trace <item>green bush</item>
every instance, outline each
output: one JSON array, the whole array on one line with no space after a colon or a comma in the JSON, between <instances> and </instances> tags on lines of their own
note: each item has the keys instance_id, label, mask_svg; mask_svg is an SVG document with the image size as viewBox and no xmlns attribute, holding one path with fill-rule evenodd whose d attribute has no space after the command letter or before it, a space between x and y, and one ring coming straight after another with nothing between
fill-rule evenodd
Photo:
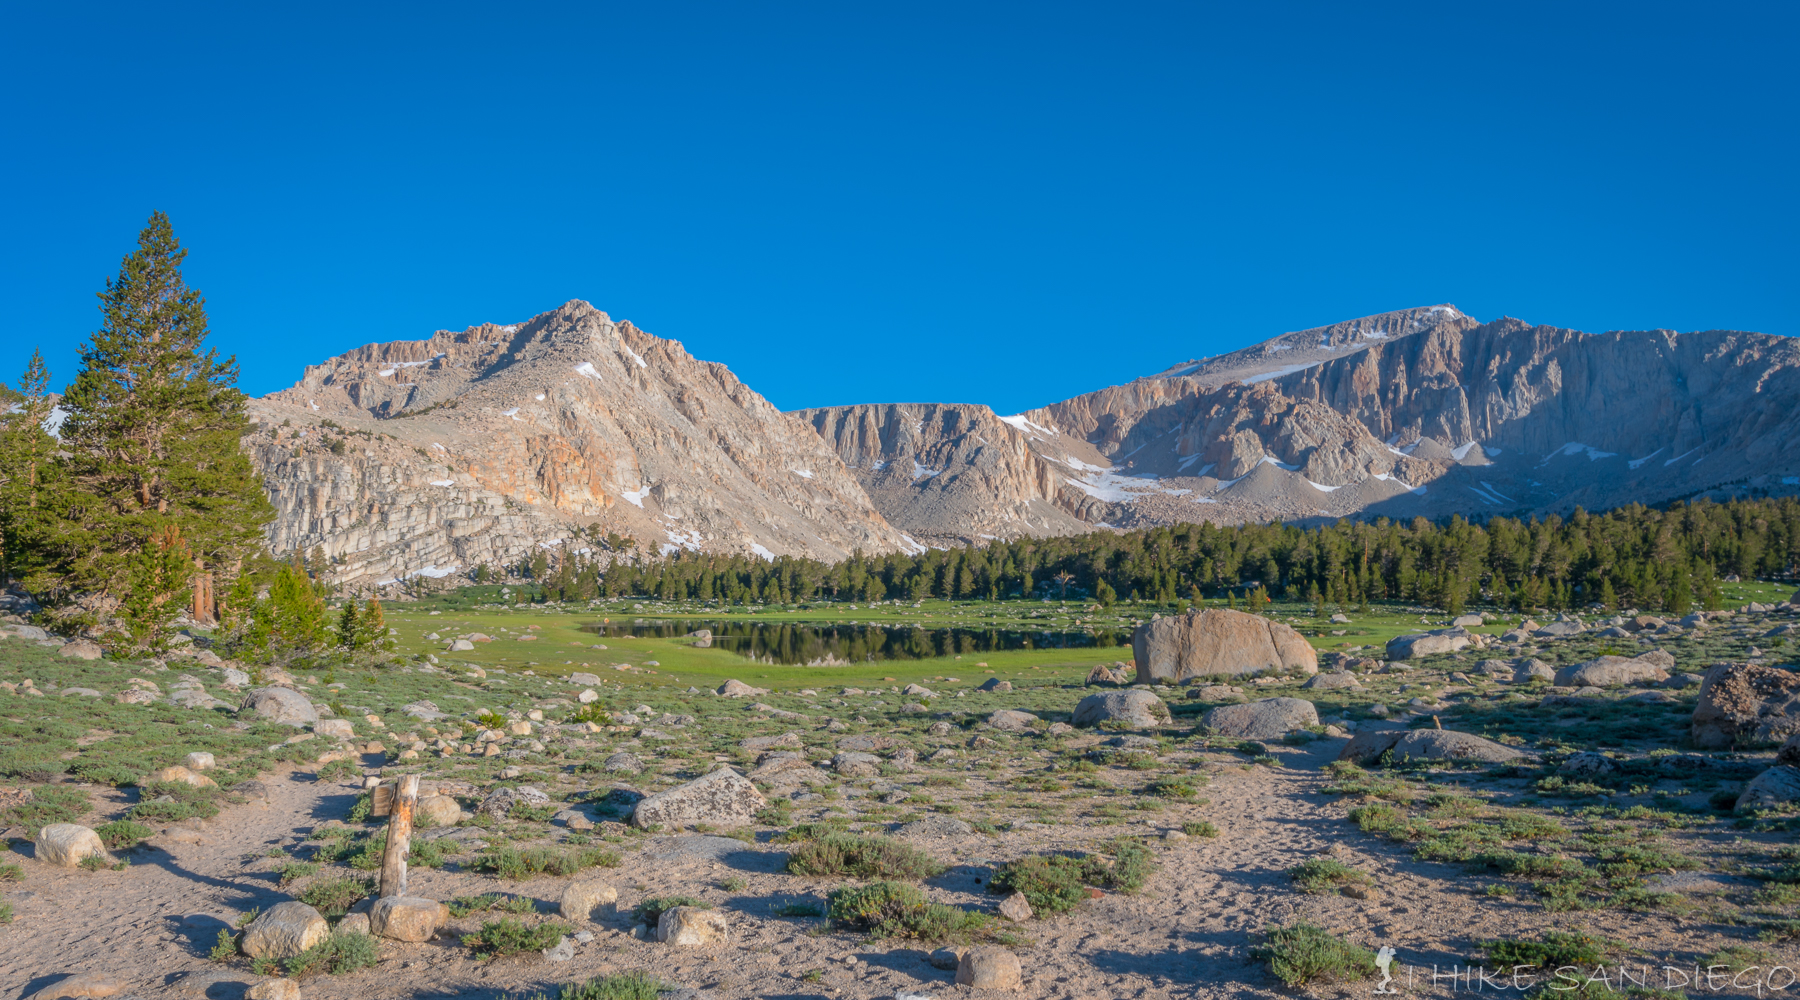
<instances>
[{"instance_id":1,"label":"green bush","mask_svg":"<svg viewBox=\"0 0 1800 1000\"><path fill-rule=\"evenodd\" d=\"M1332 858L1312 858L1288 870L1288 874L1305 892L1314 894L1335 893L1347 886L1372 884L1373 879L1365 873Z\"/></svg>"},{"instance_id":2,"label":"green bush","mask_svg":"<svg viewBox=\"0 0 1800 1000\"><path fill-rule=\"evenodd\" d=\"M554 1000L656 1000L660 992L667 991L671 987L647 972L632 971L562 985ZM542 992L532 996L528 1000L553 1000Z\"/></svg>"},{"instance_id":3,"label":"green bush","mask_svg":"<svg viewBox=\"0 0 1800 1000\"><path fill-rule=\"evenodd\" d=\"M1605 961L1606 941L1588 934L1554 929L1545 932L1541 941L1489 940L1481 944L1490 961L1501 967L1520 966L1533 966L1546 969L1554 969L1566 966L1593 967Z\"/></svg>"},{"instance_id":4,"label":"green bush","mask_svg":"<svg viewBox=\"0 0 1800 1000\"><path fill-rule=\"evenodd\" d=\"M89 811L90 804L86 794L77 788L62 786L39 786L31 789L32 799L0 811L0 821L7 825L16 825L35 830L49 824L73 822Z\"/></svg>"},{"instance_id":5,"label":"green bush","mask_svg":"<svg viewBox=\"0 0 1800 1000\"><path fill-rule=\"evenodd\" d=\"M795 918L802 917L816 917L824 915L825 910L815 903L807 902L784 904L773 909L773 916Z\"/></svg>"},{"instance_id":6,"label":"green bush","mask_svg":"<svg viewBox=\"0 0 1800 1000\"><path fill-rule=\"evenodd\" d=\"M1175 777L1162 777L1148 784L1143 791L1147 794L1165 798L1192 799L1198 795L1196 787L1190 779Z\"/></svg>"},{"instance_id":7,"label":"green bush","mask_svg":"<svg viewBox=\"0 0 1800 1000\"><path fill-rule=\"evenodd\" d=\"M1313 925L1302 923L1287 927L1278 927L1269 931L1265 942L1252 950L1252 957L1267 961L1271 972L1291 988L1319 980L1343 982L1367 978L1376 972L1375 955L1367 949L1344 941Z\"/></svg>"},{"instance_id":8,"label":"green bush","mask_svg":"<svg viewBox=\"0 0 1800 1000\"><path fill-rule=\"evenodd\" d=\"M946 866L908 844L890 837L841 833L831 833L814 840L803 842L790 854L786 870L794 874L819 876L832 875L871 879L920 879L935 876L946 870Z\"/></svg>"},{"instance_id":9,"label":"green bush","mask_svg":"<svg viewBox=\"0 0 1800 1000\"><path fill-rule=\"evenodd\" d=\"M287 970L290 975L298 976L321 972L338 975L376 966L379 959L379 950L373 938L365 933L333 934L317 945L287 960Z\"/></svg>"},{"instance_id":10,"label":"green bush","mask_svg":"<svg viewBox=\"0 0 1800 1000\"><path fill-rule=\"evenodd\" d=\"M345 781L361 777L362 769L354 760L346 759L338 759L319 767L316 773L316 780L320 782L332 782Z\"/></svg>"},{"instance_id":11,"label":"green bush","mask_svg":"<svg viewBox=\"0 0 1800 1000\"><path fill-rule=\"evenodd\" d=\"M1215 838L1219 836L1219 829L1209 821L1185 822L1182 828L1184 832L1191 836L1210 838Z\"/></svg>"},{"instance_id":12,"label":"green bush","mask_svg":"<svg viewBox=\"0 0 1800 1000\"><path fill-rule=\"evenodd\" d=\"M155 834L155 828L128 820L118 820L95 827L94 831L109 850L119 850L128 849Z\"/></svg>"},{"instance_id":13,"label":"green bush","mask_svg":"<svg viewBox=\"0 0 1800 1000\"><path fill-rule=\"evenodd\" d=\"M279 870L279 885L284 886L317 873L319 866L315 863L294 861L283 865Z\"/></svg>"},{"instance_id":14,"label":"green bush","mask_svg":"<svg viewBox=\"0 0 1800 1000\"><path fill-rule=\"evenodd\" d=\"M993 920L989 916L955 907L927 902L918 887L903 882L882 881L859 887L847 887L832 891L828 897L828 912L834 923L851 929L868 931L873 938L905 937L931 942L957 937L965 938L985 929Z\"/></svg>"},{"instance_id":15,"label":"green bush","mask_svg":"<svg viewBox=\"0 0 1800 1000\"><path fill-rule=\"evenodd\" d=\"M491 957L545 950L555 946L572 929L566 925L551 922L529 927L519 918L511 916L484 922L478 934L464 936L463 941L480 957Z\"/></svg>"},{"instance_id":16,"label":"green bush","mask_svg":"<svg viewBox=\"0 0 1800 1000\"><path fill-rule=\"evenodd\" d=\"M659 921L662 914L668 910L684 906L702 909L711 909L712 905L706 901L688 896L673 896L669 897L653 897L647 898L634 907L633 916L634 920L654 927Z\"/></svg>"},{"instance_id":17,"label":"green bush","mask_svg":"<svg viewBox=\"0 0 1800 1000\"><path fill-rule=\"evenodd\" d=\"M374 894L377 888L373 879L350 877L328 877L309 884L297 896L298 900L311 906L328 918L340 917L348 913L351 907L361 900Z\"/></svg>"}]
</instances>

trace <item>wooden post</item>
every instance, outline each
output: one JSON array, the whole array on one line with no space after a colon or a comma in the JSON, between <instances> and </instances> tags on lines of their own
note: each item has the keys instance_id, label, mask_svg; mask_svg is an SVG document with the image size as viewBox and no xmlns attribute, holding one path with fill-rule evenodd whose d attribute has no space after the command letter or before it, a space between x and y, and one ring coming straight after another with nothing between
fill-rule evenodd
<instances>
[{"instance_id":1,"label":"wooden post","mask_svg":"<svg viewBox=\"0 0 1800 1000\"><path fill-rule=\"evenodd\" d=\"M407 887L407 857L409 852L413 813L418 797L419 775L407 775L402 777L392 801L386 846L384 851L378 893L378 898L405 896Z\"/></svg>"}]
</instances>

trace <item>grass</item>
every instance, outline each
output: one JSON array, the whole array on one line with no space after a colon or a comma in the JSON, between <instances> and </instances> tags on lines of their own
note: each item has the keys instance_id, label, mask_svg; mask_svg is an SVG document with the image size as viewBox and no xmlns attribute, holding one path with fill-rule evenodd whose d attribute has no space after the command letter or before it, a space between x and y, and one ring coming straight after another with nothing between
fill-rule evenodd
<instances>
[{"instance_id":1,"label":"grass","mask_svg":"<svg viewBox=\"0 0 1800 1000\"><path fill-rule=\"evenodd\" d=\"M815 876L845 876L866 879L922 879L941 874L947 867L932 857L904 842L890 837L844 833L830 833L802 842L789 855L787 870L793 874Z\"/></svg>"},{"instance_id":2,"label":"grass","mask_svg":"<svg viewBox=\"0 0 1800 1000\"><path fill-rule=\"evenodd\" d=\"M478 933L464 936L462 942L473 950L477 957L489 958L544 950L556 946L572 929L566 925L550 922L528 927L520 918L510 916L484 922Z\"/></svg>"},{"instance_id":3,"label":"grass","mask_svg":"<svg viewBox=\"0 0 1800 1000\"><path fill-rule=\"evenodd\" d=\"M562 985L553 997L540 992L531 996L526 1000L657 1000L659 993L669 990L670 986L646 971L631 971L592 978Z\"/></svg>"},{"instance_id":4,"label":"grass","mask_svg":"<svg viewBox=\"0 0 1800 1000\"><path fill-rule=\"evenodd\" d=\"M568 876L590 867L616 867L624 860L619 852L608 847L595 845L570 849L559 849L551 847L494 848L477 855L471 866L474 870L493 872L508 880L519 881L539 875Z\"/></svg>"},{"instance_id":5,"label":"grass","mask_svg":"<svg viewBox=\"0 0 1800 1000\"><path fill-rule=\"evenodd\" d=\"M1344 983L1368 978L1376 974L1375 955L1368 949L1345 941L1314 925L1301 923L1286 927L1277 927L1268 931L1264 941L1252 950L1252 957L1267 961L1271 973L1291 988L1317 982Z\"/></svg>"}]
</instances>

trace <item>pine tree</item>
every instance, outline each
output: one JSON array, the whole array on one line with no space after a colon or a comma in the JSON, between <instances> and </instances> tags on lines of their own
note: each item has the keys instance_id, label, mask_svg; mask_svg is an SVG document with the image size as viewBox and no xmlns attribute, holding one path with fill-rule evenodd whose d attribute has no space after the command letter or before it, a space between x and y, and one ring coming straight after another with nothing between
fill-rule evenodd
<instances>
[{"instance_id":1,"label":"pine tree","mask_svg":"<svg viewBox=\"0 0 1800 1000\"><path fill-rule=\"evenodd\" d=\"M336 631L338 646L353 652L357 649L360 636L358 607L355 601L346 598L337 624Z\"/></svg>"},{"instance_id":2,"label":"pine tree","mask_svg":"<svg viewBox=\"0 0 1800 1000\"><path fill-rule=\"evenodd\" d=\"M353 650L383 650L392 646L385 621L384 613L380 602L374 598L370 598L358 619L354 635ZM347 602L346 607L350 607L353 602Z\"/></svg>"},{"instance_id":3,"label":"pine tree","mask_svg":"<svg viewBox=\"0 0 1800 1000\"><path fill-rule=\"evenodd\" d=\"M50 373L36 349L19 384L18 398L0 410L0 580L18 576L33 593L49 593L54 578L44 573L53 564L54 538L67 497L66 479L54 457L59 442L44 428L54 409L48 390Z\"/></svg>"},{"instance_id":4,"label":"pine tree","mask_svg":"<svg viewBox=\"0 0 1800 1000\"><path fill-rule=\"evenodd\" d=\"M62 401L69 414L61 429L67 473L80 499L69 507L58 540L58 582L64 590L102 591L122 598L127 587L148 585L144 577L127 582L134 560L173 525L200 569L232 565L259 546L262 526L275 515L239 442L248 427L244 395L236 389L237 363L203 347L208 323L201 294L185 285L180 268L186 254L160 211L139 234L138 249L124 259L118 276L100 294L103 324L81 353L82 368Z\"/></svg>"}]
</instances>

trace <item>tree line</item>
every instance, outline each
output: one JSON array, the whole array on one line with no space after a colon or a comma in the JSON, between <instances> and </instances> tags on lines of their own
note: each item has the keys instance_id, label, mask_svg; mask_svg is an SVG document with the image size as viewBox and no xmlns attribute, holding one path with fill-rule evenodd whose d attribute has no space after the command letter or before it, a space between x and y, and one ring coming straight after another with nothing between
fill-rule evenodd
<instances>
[{"instance_id":1,"label":"tree line","mask_svg":"<svg viewBox=\"0 0 1800 1000\"><path fill-rule=\"evenodd\" d=\"M814 600L976 600L1076 598L1109 605L1121 599L1173 606L1216 600L1265 603L1273 596L1346 606L1398 599L1455 611L1478 602L1524 609L1592 606L1685 612L1697 604L1717 608L1724 577L1794 579L1800 566L1800 501L1783 498L1676 504L1662 509L1633 504L1597 515L1576 509L1569 517L1426 520L1343 520L1327 526L1193 524L971 546L913 554L857 555L835 564L784 556L771 561L753 556L680 552L630 562L570 554L555 560L540 552L512 570L535 583L547 600L581 600L624 596L746 604L783 604Z\"/></svg>"}]
</instances>

